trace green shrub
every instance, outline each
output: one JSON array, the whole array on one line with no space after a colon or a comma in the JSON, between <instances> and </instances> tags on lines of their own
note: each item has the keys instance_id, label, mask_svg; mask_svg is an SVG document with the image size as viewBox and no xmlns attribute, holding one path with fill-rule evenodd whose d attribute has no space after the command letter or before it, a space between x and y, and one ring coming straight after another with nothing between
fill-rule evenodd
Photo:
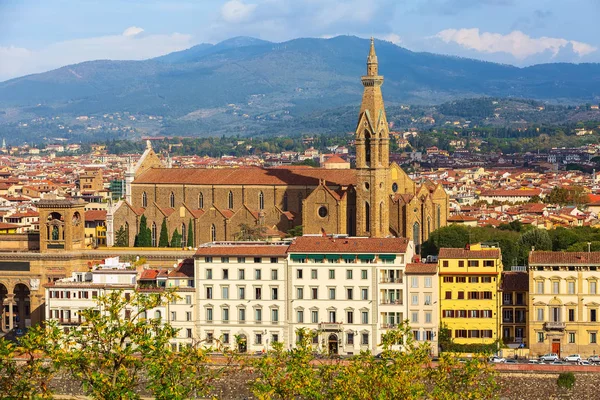
<instances>
[{"instance_id":1,"label":"green shrub","mask_svg":"<svg viewBox=\"0 0 600 400\"><path fill-rule=\"evenodd\" d=\"M572 389L575 384L576 379L574 374L571 372L566 372L560 374L557 380L557 383L558 387L568 389Z\"/></svg>"}]
</instances>

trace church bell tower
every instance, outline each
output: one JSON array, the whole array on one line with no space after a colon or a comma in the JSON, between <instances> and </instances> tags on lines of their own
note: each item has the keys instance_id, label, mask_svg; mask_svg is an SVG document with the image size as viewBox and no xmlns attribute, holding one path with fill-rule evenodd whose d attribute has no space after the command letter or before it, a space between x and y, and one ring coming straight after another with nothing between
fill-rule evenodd
<instances>
[{"instance_id":1,"label":"church bell tower","mask_svg":"<svg viewBox=\"0 0 600 400\"><path fill-rule=\"evenodd\" d=\"M371 38L370 50L367 59L367 74L361 77L364 90L355 136L356 140L356 167L357 171L356 204L356 236L379 237L385 237L389 235L389 190L388 186L389 162L389 130L381 90L384 77L378 74L378 61L375 51L373 38Z\"/></svg>"}]
</instances>

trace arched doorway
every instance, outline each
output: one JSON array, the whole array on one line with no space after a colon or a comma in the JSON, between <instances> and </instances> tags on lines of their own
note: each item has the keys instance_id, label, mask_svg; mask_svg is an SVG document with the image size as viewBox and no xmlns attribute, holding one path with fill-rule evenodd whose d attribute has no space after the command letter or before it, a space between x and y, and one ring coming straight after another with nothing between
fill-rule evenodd
<instances>
[{"instance_id":1,"label":"arched doorway","mask_svg":"<svg viewBox=\"0 0 600 400\"><path fill-rule=\"evenodd\" d=\"M328 342L328 351L330 355L337 355L338 353L338 339L337 335L333 333L329 335Z\"/></svg>"},{"instance_id":2,"label":"arched doorway","mask_svg":"<svg viewBox=\"0 0 600 400\"><path fill-rule=\"evenodd\" d=\"M9 322L8 304L5 305L5 301L7 300L8 290L6 286L0 283L0 331L4 331L8 330Z\"/></svg>"},{"instance_id":3,"label":"arched doorway","mask_svg":"<svg viewBox=\"0 0 600 400\"><path fill-rule=\"evenodd\" d=\"M247 351L247 339L246 335L242 334L240 335L239 335L237 340L238 350L239 353L246 353Z\"/></svg>"},{"instance_id":4,"label":"arched doorway","mask_svg":"<svg viewBox=\"0 0 600 400\"><path fill-rule=\"evenodd\" d=\"M16 309L13 314L14 324L13 322L14 327L23 329L30 324L26 324L26 320L30 320L31 317L30 312L30 291L28 287L24 284L17 284L14 289L14 301L16 305Z\"/></svg>"}]
</instances>

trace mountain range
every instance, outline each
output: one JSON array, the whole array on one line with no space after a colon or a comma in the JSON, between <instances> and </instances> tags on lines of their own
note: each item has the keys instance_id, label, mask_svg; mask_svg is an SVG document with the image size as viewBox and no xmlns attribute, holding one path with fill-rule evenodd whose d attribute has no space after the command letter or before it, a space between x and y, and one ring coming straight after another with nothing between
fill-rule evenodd
<instances>
[{"instance_id":1,"label":"mountain range","mask_svg":"<svg viewBox=\"0 0 600 400\"><path fill-rule=\"evenodd\" d=\"M360 104L362 89L359 77L365 73L369 40L349 36L339 36L328 39L306 38L277 43L246 37L233 38L214 45L200 44L189 49L142 61L121 61L99 60L66 66L52 71L16 78L0 83L0 110L20 110L24 113L83 115L125 111L163 116L168 120L203 120L218 116L219 122L232 118L277 115L284 119L337 107ZM435 104L459 98L487 96L500 97L529 98L555 103L598 103L600 98L600 64L544 64L523 68L443 55L410 51L389 42L375 41L380 73L386 78L383 88L385 101L391 103Z\"/></svg>"}]
</instances>

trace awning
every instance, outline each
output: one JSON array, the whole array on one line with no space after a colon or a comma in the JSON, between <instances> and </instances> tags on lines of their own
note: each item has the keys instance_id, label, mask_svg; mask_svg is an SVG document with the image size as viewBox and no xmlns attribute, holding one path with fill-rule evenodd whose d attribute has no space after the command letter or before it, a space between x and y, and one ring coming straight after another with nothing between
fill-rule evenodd
<instances>
[{"instance_id":1,"label":"awning","mask_svg":"<svg viewBox=\"0 0 600 400\"><path fill-rule=\"evenodd\" d=\"M396 259L396 255L394 254L380 254L379 257L382 260L392 260L392 261Z\"/></svg>"},{"instance_id":2,"label":"awning","mask_svg":"<svg viewBox=\"0 0 600 400\"><path fill-rule=\"evenodd\" d=\"M371 254L359 254L358 257L359 260L373 260L375 257L375 255Z\"/></svg>"},{"instance_id":3,"label":"awning","mask_svg":"<svg viewBox=\"0 0 600 400\"><path fill-rule=\"evenodd\" d=\"M325 257L325 255L321 254L311 254L307 256L309 259L318 260L323 260Z\"/></svg>"},{"instance_id":4,"label":"awning","mask_svg":"<svg viewBox=\"0 0 600 400\"><path fill-rule=\"evenodd\" d=\"M344 260L352 260L356 259L356 255L352 254L343 254L342 257Z\"/></svg>"},{"instance_id":5,"label":"awning","mask_svg":"<svg viewBox=\"0 0 600 400\"><path fill-rule=\"evenodd\" d=\"M290 257L292 261L297 261L306 259L308 257L304 254L291 254Z\"/></svg>"},{"instance_id":6,"label":"awning","mask_svg":"<svg viewBox=\"0 0 600 400\"><path fill-rule=\"evenodd\" d=\"M340 259L340 255L338 254L326 254L325 257L328 260L338 260Z\"/></svg>"}]
</instances>

